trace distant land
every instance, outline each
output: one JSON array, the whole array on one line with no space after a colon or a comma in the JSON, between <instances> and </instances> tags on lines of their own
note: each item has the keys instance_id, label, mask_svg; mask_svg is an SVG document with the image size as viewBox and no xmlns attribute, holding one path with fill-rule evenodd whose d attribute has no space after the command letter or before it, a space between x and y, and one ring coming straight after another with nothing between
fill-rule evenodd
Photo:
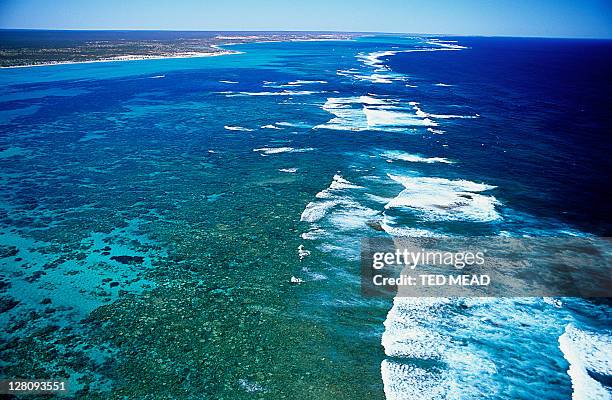
<instances>
[{"instance_id":1,"label":"distant land","mask_svg":"<svg viewBox=\"0 0 612 400\"><path fill-rule=\"evenodd\" d=\"M239 32L187 31L130 31L22 30L0 30L0 68L87 62L132 60L143 59L194 57L210 56L233 53L218 46L222 45L253 42L276 41L332 40L345 40L359 35L351 33L319 32Z\"/></svg>"}]
</instances>

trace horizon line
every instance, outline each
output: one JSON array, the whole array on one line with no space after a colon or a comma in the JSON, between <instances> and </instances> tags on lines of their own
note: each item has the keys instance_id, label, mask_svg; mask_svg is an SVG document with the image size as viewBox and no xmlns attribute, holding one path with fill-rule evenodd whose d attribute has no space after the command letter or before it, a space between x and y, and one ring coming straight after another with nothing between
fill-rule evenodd
<instances>
[{"instance_id":1,"label":"horizon line","mask_svg":"<svg viewBox=\"0 0 612 400\"><path fill-rule=\"evenodd\" d=\"M284 29L276 30L272 29L268 30L258 29L253 30L221 29L212 30L202 29L168 29L130 28L126 29L122 28L22 28L0 27L0 31L46 31L69 32L174 32L234 32L253 33L257 32L266 33L274 32L285 33L322 33L367 34L394 35L436 36L461 37L479 37L502 38L525 38L558 39L595 40L612 40L612 37L590 36L550 36L528 35L523 36L511 34L505 35L468 34L454 33L428 33L406 32L364 31L323 30L290 30Z\"/></svg>"}]
</instances>

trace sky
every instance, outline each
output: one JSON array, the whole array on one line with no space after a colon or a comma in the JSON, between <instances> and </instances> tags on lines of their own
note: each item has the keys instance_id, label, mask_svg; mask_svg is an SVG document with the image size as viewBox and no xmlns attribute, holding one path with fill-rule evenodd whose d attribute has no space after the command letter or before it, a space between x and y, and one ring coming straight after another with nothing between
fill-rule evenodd
<instances>
[{"instance_id":1,"label":"sky","mask_svg":"<svg viewBox=\"0 0 612 400\"><path fill-rule=\"evenodd\" d=\"M465 35L571 37L612 38L612 0L375 0L135 0L0 0L0 28L53 29L140 29L163 30L292 30L450 34Z\"/></svg>"}]
</instances>

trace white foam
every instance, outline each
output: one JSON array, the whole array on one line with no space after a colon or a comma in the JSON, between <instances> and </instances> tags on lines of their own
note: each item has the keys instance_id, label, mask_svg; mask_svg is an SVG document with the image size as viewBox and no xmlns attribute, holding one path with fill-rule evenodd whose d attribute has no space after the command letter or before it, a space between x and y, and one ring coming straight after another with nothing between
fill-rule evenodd
<instances>
[{"instance_id":1,"label":"white foam","mask_svg":"<svg viewBox=\"0 0 612 400\"><path fill-rule=\"evenodd\" d=\"M393 79L388 75L387 75L376 73L369 75L355 75L356 78L363 80L372 81L370 82L377 83L389 84L393 83L394 79Z\"/></svg>"},{"instance_id":2,"label":"white foam","mask_svg":"<svg viewBox=\"0 0 612 400\"><path fill-rule=\"evenodd\" d=\"M226 125L223 127L227 130L236 131L253 131L253 129L249 128L242 127L238 126L230 126Z\"/></svg>"},{"instance_id":3,"label":"white foam","mask_svg":"<svg viewBox=\"0 0 612 400\"><path fill-rule=\"evenodd\" d=\"M269 125L264 125L259 128L263 129L283 129L279 127L271 124L267 124Z\"/></svg>"},{"instance_id":4,"label":"white foam","mask_svg":"<svg viewBox=\"0 0 612 400\"><path fill-rule=\"evenodd\" d=\"M298 168L282 168L278 170L281 172L290 173L296 173L298 170Z\"/></svg>"},{"instance_id":5,"label":"white foam","mask_svg":"<svg viewBox=\"0 0 612 400\"><path fill-rule=\"evenodd\" d=\"M440 235L428 230L424 229L402 226L396 226L395 219L385 214L380 222L380 226L386 233L393 237L439 237Z\"/></svg>"},{"instance_id":6,"label":"white foam","mask_svg":"<svg viewBox=\"0 0 612 400\"><path fill-rule=\"evenodd\" d=\"M559 346L569 364L569 368L567 372L571 379L573 391L572 395L572 399L577 400L609 400L612 396L610 392L599 382L589 375L589 371L605 376L612 376L612 340L610 336L603 334L599 334L582 331L571 324L567 324L564 334L559 337Z\"/></svg>"},{"instance_id":7,"label":"white foam","mask_svg":"<svg viewBox=\"0 0 612 400\"><path fill-rule=\"evenodd\" d=\"M405 81L409 78L405 75L392 72L389 67L384 64L383 58L390 57L400 53L422 52L443 51L453 51L465 49L465 47L444 41L438 41L432 40L425 43L433 47L426 47L407 49L398 49L372 52L367 54L360 53L355 56L366 66L374 69L373 74L363 74L354 69L346 70L337 70L337 75L351 77L358 80L369 81L373 83L390 84L396 81ZM405 85L411 87L415 87L412 85Z\"/></svg>"},{"instance_id":8,"label":"white foam","mask_svg":"<svg viewBox=\"0 0 612 400\"><path fill-rule=\"evenodd\" d=\"M412 186L418 182L426 184L436 184L454 189L455 190L460 190L474 192L480 192L495 189L495 186L464 180L450 180L443 178L421 177L410 177L387 174L391 179L403 185L407 188Z\"/></svg>"},{"instance_id":9,"label":"white foam","mask_svg":"<svg viewBox=\"0 0 612 400\"><path fill-rule=\"evenodd\" d=\"M366 65L377 68L381 68L385 66L380 58L384 57L388 57L396 54L400 51L393 50L388 51L379 51L366 54L361 53L356 56L359 59Z\"/></svg>"},{"instance_id":10,"label":"white foam","mask_svg":"<svg viewBox=\"0 0 612 400\"><path fill-rule=\"evenodd\" d=\"M326 235L326 231L322 229L315 226L314 226L307 232L301 233L300 237L305 240L313 240L318 239Z\"/></svg>"},{"instance_id":11,"label":"white foam","mask_svg":"<svg viewBox=\"0 0 612 400\"><path fill-rule=\"evenodd\" d=\"M304 210L301 215L300 220L306 222L315 222L319 220L324 217L328 210L340 203L338 200L330 200L328 201L319 201L309 202Z\"/></svg>"},{"instance_id":12,"label":"white foam","mask_svg":"<svg viewBox=\"0 0 612 400\"><path fill-rule=\"evenodd\" d=\"M262 84L263 87L276 87L280 85L282 85L278 83L273 81L263 81Z\"/></svg>"},{"instance_id":13,"label":"white foam","mask_svg":"<svg viewBox=\"0 0 612 400\"><path fill-rule=\"evenodd\" d=\"M298 255L301 262L305 257L307 257L311 255L311 253L310 251L305 249L304 246L305 245L300 244L298 247Z\"/></svg>"},{"instance_id":14,"label":"white foam","mask_svg":"<svg viewBox=\"0 0 612 400\"><path fill-rule=\"evenodd\" d=\"M311 125L304 123L294 123L288 122L282 121L284 122L277 122L274 124L281 127L285 127L304 128L309 128L312 126Z\"/></svg>"},{"instance_id":15,"label":"white foam","mask_svg":"<svg viewBox=\"0 0 612 400\"><path fill-rule=\"evenodd\" d=\"M365 222L377 216L378 212L353 201L350 202L346 201L342 203L344 207L334 212L328 219L329 223L333 225L335 232L342 231L356 230L366 227Z\"/></svg>"},{"instance_id":16,"label":"white foam","mask_svg":"<svg viewBox=\"0 0 612 400\"><path fill-rule=\"evenodd\" d=\"M448 399L448 379L445 373L428 371L413 365L405 364L390 360L384 360L381 364L381 372L384 388L385 398L388 400L439 400Z\"/></svg>"},{"instance_id":17,"label":"white foam","mask_svg":"<svg viewBox=\"0 0 612 400\"><path fill-rule=\"evenodd\" d=\"M337 70L336 74L339 76L344 76L352 78L357 80L364 81L368 81L372 83L377 83L390 84L396 81L407 81L408 77L404 75L396 73L390 72L387 70L377 69L376 72L369 74L364 74L357 71L345 70Z\"/></svg>"},{"instance_id":18,"label":"white foam","mask_svg":"<svg viewBox=\"0 0 612 400\"><path fill-rule=\"evenodd\" d=\"M387 204L392 198L385 197L372 194L368 193L366 193L366 197L369 199L381 204Z\"/></svg>"},{"instance_id":19,"label":"white foam","mask_svg":"<svg viewBox=\"0 0 612 400\"><path fill-rule=\"evenodd\" d=\"M356 234L368 229L368 221L375 219L380 215L380 211L368 207L360 199L365 196L363 192L364 188L336 174L327 188L323 189L315 195L316 199L309 203L302 213L300 220L311 224L309 230L301 235L302 239L323 241L317 245L317 249L323 252L330 252L345 259L352 260L358 259L358 255L356 239Z\"/></svg>"},{"instance_id":20,"label":"white foam","mask_svg":"<svg viewBox=\"0 0 612 400\"><path fill-rule=\"evenodd\" d=\"M239 82L228 80L221 80L218 82L222 83L229 84L238 84Z\"/></svg>"},{"instance_id":21,"label":"white foam","mask_svg":"<svg viewBox=\"0 0 612 400\"><path fill-rule=\"evenodd\" d=\"M330 190L354 189L358 189L363 187L356 185L345 179L340 175L338 174L334 174L332 182L329 187Z\"/></svg>"},{"instance_id":22,"label":"white foam","mask_svg":"<svg viewBox=\"0 0 612 400\"><path fill-rule=\"evenodd\" d=\"M427 113L427 116L436 119L473 119L481 117L478 114L474 115L463 115L443 114L435 114Z\"/></svg>"},{"instance_id":23,"label":"white foam","mask_svg":"<svg viewBox=\"0 0 612 400\"><path fill-rule=\"evenodd\" d=\"M416 154L412 154L398 151L389 151L382 154L382 157L393 160L400 160L409 162L432 163L442 163L453 164L454 162L445 158L439 157L424 157L420 155Z\"/></svg>"},{"instance_id":24,"label":"white foam","mask_svg":"<svg viewBox=\"0 0 612 400\"><path fill-rule=\"evenodd\" d=\"M347 70L338 70L336 71L336 75L341 76L352 77L359 72L355 69L349 69Z\"/></svg>"},{"instance_id":25,"label":"white foam","mask_svg":"<svg viewBox=\"0 0 612 400\"><path fill-rule=\"evenodd\" d=\"M405 358L427 360L439 360L443 358L448 340L436 331L422 326L424 322L433 321L437 317L438 309L448 303L449 299L421 298L395 298L393 305L384 323L385 327L381 343L387 356L398 358ZM425 399L435 399L440 400L449 398L450 384L449 370L432 370L394 360L384 360L381 365L381 371L386 399L402 400Z\"/></svg>"},{"instance_id":26,"label":"white foam","mask_svg":"<svg viewBox=\"0 0 612 400\"><path fill-rule=\"evenodd\" d=\"M315 222L323 218L330 209L336 206L341 205L347 206L353 208L359 208L359 205L340 194L343 191L349 189L360 189L361 186L356 185L345 179L340 174L335 174L329 187L317 193L315 197L319 200L308 203L301 215L301 221L310 222Z\"/></svg>"},{"instance_id":27,"label":"white foam","mask_svg":"<svg viewBox=\"0 0 612 400\"><path fill-rule=\"evenodd\" d=\"M459 50L466 49L466 47L441 41L430 40L426 43L437 47L430 48L419 48L399 50L394 50L378 51L367 54L360 53L356 57L362 61L365 65L379 69L386 68L381 58L393 56L402 53L421 52L442 51Z\"/></svg>"},{"instance_id":28,"label":"white foam","mask_svg":"<svg viewBox=\"0 0 612 400\"><path fill-rule=\"evenodd\" d=\"M473 115L466 115L444 114L436 114L428 113L422 110L419 106L419 102L409 102L409 105L415 110L415 114L420 117L424 118L443 119L470 119L479 118L479 114Z\"/></svg>"},{"instance_id":29,"label":"white foam","mask_svg":"<svg viewBox=\"0 0 612 400\"><path fill-rule=\"evenodd\" d=\"M324 80L295 80L297 81L293 81L286 83L289 85L295 85L314 84L327 84L328 82Z\"/></svg>"},{"instance_id":30,"label":"white foam","mask_svg":"<svg viewBox=\"0 0 612 400\"><path fill-rule=\"evenodd\" d=\"M396 297L393 306L389 312L384 323L385 329L381 340L386 356L427 359L438 359L442 356L446 348L446 341L443 336L435 331L422 326L421 319L425 321L434 321L439 312L439 308L449 304L451 300L444 298L410 298Z\"/></svg>"},{"instance_id":31,"label":"white foam","mask_svg":"<svg viewBox=\"0 0 612 400\"><path fill-rule=\"evenodd\" d=\"M360 53L356 57L366 65L366 66L374 68L373 74L364 74L357 69L341 70L337 70L337 75L350 77L357 80L366 81L377 83L389 84L395 81L405 81L409 78L406 75L395 73L385 66L380 58L393 55L400 51L380 51L367 54Z\"/></svg>"},{"instance_id":32,"label":"white foam","mask_svg":"<svg viewBox=\"0 0 612 400\"><path fill-rule=\"evenodd\" d=\"M337 193L336 192L345 189L359 189L363 187L355 185L345 179L341 175L337 174L333 177L331 184L330 183L329 187L317 193L315 197L319 199L324 199L336 197Z\"/></svg>"},{"instance_id":33,"label":"white foam","mask_svg":"<svg viewBox=\"0 0 612 400\"><path fill-rule=\"evenodd\" d=\"M312 148L299 148L285 147L269 148L265 147L267 148L261 148L253 149L253 151L262 153L262 155L267 155L283 153L298 153L310 151L315 150Z\"/></svg>"},{"instance_id":34,"label":"white foam","mask_svg":"<svg viewBox=\"0 0 612 400\"><path fill-rule=\"evenodd\" d=\"M412 127L420 127L437 126L437 123L428 118L427 116L423 117L415 113L411 112L411 108L402 107L397 100L385 98L379 98L368 95L366 96L339 98L328 98L326 102L322 107L325 110L334 115L334 117L326 123L315 126L315 129L324 128L338 130L353 130L357 131L368 130L395 131L403 131L407 128Z\"/></svg>"},{"instance_id":35,"label":"white foam","mask_svg":"<svg viewBox=\"0 0 612 400\"><path fill-rule=\"evenodd\" d=\"M543 297L542 300L547 304L549 304L557 308L562 308L563 306L563 304L561 300L555 298L549 297ZM506 234L506 237L510 237L511 236L507 234L507 232L505 232Z\"/></svg>"},{"instance_id":36,"label":"white foam","mask_svg":"<svg viewBox=\"0 0 612 400\"><path fill-rule=\"evenodd\" d=\"M387 224L381 223L382 229L388 234L393 237L436 237L439 236L430 231L422 229L406 227L394 227Z\"/></svg>"},{"instance_id":37,"label":"white foam","mask_svg":"<svg viewBox=\"0 0 612 400\"><path fill-rule=\"evenodd\" d=\"M363 111L366 115L368 127L373 128L389 126L438 126L435 122L426 117L424 118L418 118L419 116L410 113L397 111L391 111L379 108L364 107Z\"/></svg>"},{"instance_id":38,"label":"white foam","mask_svg":"<svg viewBox=\"0 0 612 400\"><path fill-rule=\"evenodd\" d=\"M260 92L235 92L231 94L227 94L226 97L247 96L293 96L306 95L310 95L318 93L323 93L319 91L307 91L285 90L277 92L266 91Z\"/></svg>"},{"instance_id":39,"label":"white foam","mask_svg":"<svg viewBox=\"0 0 612 400\"><path fill-rule=\"evenodd\" d=\"M382 339L382 344L386 355L395 359L383 361L381 368L385 392L387 399L441 399L481 398L492 394L491 390L495 383L497 368L495 364L489 360L485 353L480 353L474 348L466 347L460 342L454 341L447 328L461 322L462 315L451 311L456 308L457 301L445 298L411 298L399 297L395 299L384 323L385 329ZM414 365L414 360L441 362L445 367L432 367L425 363L418 367ZM400 359L407 359L404 364Z\"/></svg>"},{"instance_id":40,"label":"white foam","mask_svg":"<svg viewBox=\"0 0 612 400\"><path fill-rule=\"evenodd\" d=\"M155 75L157 76L152 76L148 78L150 79L160 79L165 78L165 75Z\"/></svg>"},{"instance_id":41,"label":"white foam","mask_svg":"<svg viewBox=\"0 0 612 400\"><path fill-rule=\"evenodd\" d=\"M435 39L431 39L426 42L431 45L439 46L441 48L435 49L438 50L460 50L467 49L467 47L456 44L458 42L454 41Z\"/></svg>"},{"instance_id":42,"label":"white foam","mask_svg":"<svg viewBox=\"0 0 612 400\"><path fill-rule=\"evenodd\" d=\"M384 209L399 208L409 208L421 213L423 218L431 220L441 220L454 221L463 220L483 222L495 221L501 218L495 207L500 203L493 197L477 193L493 189L496 187L464 180L450 180L442 178L397 176L388 174L390 178L404 186L404 190L386 205Z\"/></svg>"}]
</instances>

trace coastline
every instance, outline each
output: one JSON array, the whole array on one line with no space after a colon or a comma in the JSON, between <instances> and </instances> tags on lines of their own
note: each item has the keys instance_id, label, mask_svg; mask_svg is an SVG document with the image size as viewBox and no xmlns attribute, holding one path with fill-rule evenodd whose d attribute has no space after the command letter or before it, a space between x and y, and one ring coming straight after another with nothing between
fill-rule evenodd
<instances>
[{"instance_id":1,"label":"coastline","mask_svg":"<svg viewBox=\"0 0 612 400\"><path fill-rule=\"evenodd\" d=\"M60 65L85 64L94 63L117 62L133 61L188 58L193 58L243 54L243 52L223 49L223 47L253 43L272 43L295 42L351 41L354 40L355 36L346 38L326 38L328 37L279 40L269 39L251 41L231 42L227 43L210 45L211 48L221 50L217 52L181 52L171 55L130 55L80 61L62 61L48 62L37 64L31 64L7 66L0 66L0 69L10 69L55 66ZM244 38L249 40L249 37Z\"/></svg>"},{"instance_id":2,"label":"coastline","mask_svg":"<svg viewBox=\"0 0 612 400\"><path fill-rule=\"evenodd\" d=\"M96 63L117 62L151 60L187 58L212 57L217 56L242 54L243 52L227 50L219 52L185 53L178 53L174 55L147 56L143 55L141 56L137 55L131 56L121 56L113 58L107 58L95 60L75 61L60 61L37 64L33 64L10 66L2 66L0 69L9 69L24 68L41 67L63 65Z\"/></svg>"}]
</instances>

